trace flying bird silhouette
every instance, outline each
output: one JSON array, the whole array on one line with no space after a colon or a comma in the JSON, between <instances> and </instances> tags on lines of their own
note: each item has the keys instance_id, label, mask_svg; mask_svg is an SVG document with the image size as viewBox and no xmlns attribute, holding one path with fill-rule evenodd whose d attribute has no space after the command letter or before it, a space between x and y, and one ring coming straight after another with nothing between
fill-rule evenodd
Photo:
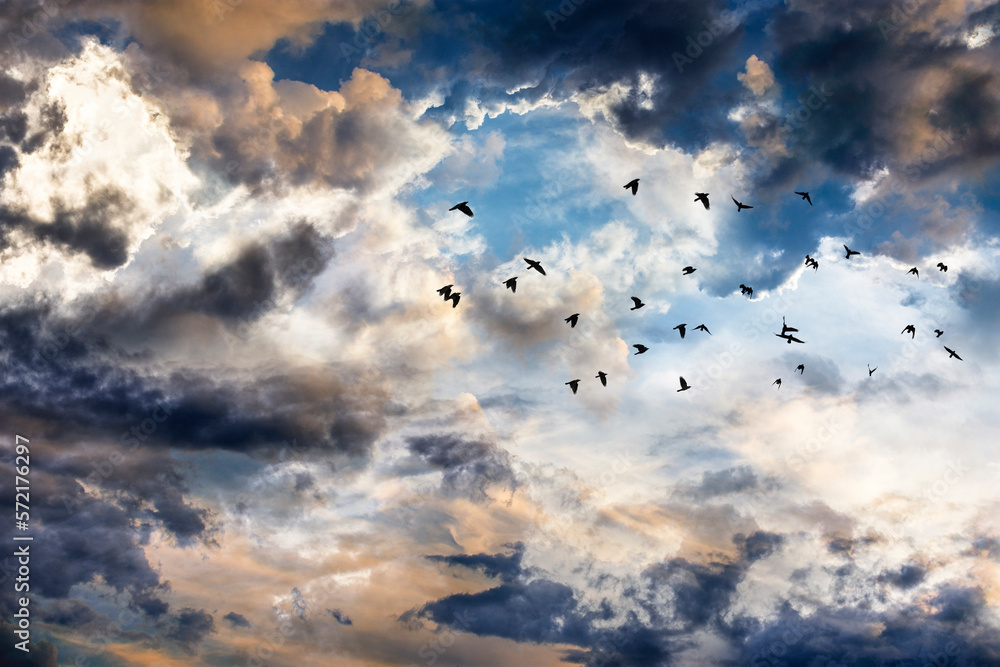
<instances>
[{"instance_id":1,"label":"flying bird silhouette","mask_svg":"<svg viewBox=\"0 0 1000 667\"><path fill-rule=\"evenodd\" d=\"M607 375L604 371L599 371L597 376L595 376L596 378L600 380L603 386L607 386Z\"/></svg>"},{"instance_id":2,"label":"flying bird silhouette","mask_svg":"<svg viewBox=\"0 0 1000 667\"><path fill-rule=\"evenodd\" d=\"M695 268L691 266L687 266L682 269L684 275L688 275L696 271L696 268Z\"/></svg>"},{"instance_id":3,"label":"flying bird silhouette","mask_svg":"<svg viewBox=\"0 0 1000 667\"><path fill-rule=\"evenodd\" d=\"M812 202L810 196L808 192L800 192L796 191L795 194L800 195L802 199L808 201L808 202L812 207Z\"/></svg>"},{"instance_id":4,"label":"flying bird silhouette","mask_svg":"<svg viewBox=\"0 0 1000 667\"><path fill-rule=\"evenodd\" d=\"M543 275L546 275L546 272L538 261L527 259L529 258L522 258L527 262L529 269L534 269Z\"/></svg>"},{"instance_id":5,"label":"flying bird silhouette","mask_svg":"<svg viewBox=\"0 0 1000 667\"><path fill-rule=\"evenodd\" d=\"M867 365L868 367L869 377L873 376L872 375L878 367L877 366L873 369L869 366L871 365Z\"/></svg>"},{"instance_id":6,"label":"flying bird silhouette","mask_svg":"<svg viewBox=\"0 0 1000 667\"><path fill-rule=\"evenodd\" d=\"M455 285L449 284L437 290L437 293L442 296L446 300L450 298L451 292L451 288Z\"/></svg>"},{"instance_id":7,"label":"flying bird silhouette","mask_svg":"<svg viewBox=\"0 0 1000 667\"><path fill-rule=\"evenodd\" d=\"M802 375L804 374L804 364L799 364L796 368L795 370L797 370L801 373L799 374Z\"/></svg>"},{"instance_id":8,"label":"flying bird silhouette","mask_svg":"<svg viewBox=\"0 0 1000 667\"><path fill-rule=\"evenodd\" d=\"M844 243L843 247L845 248L846 253L845 257L849 260L852 255L858 255L862 254L858 251L854 251L850 250Z\"/></svg>"},{"instance_id":9,"label":"flying bird silhouette","mask_svg":"<svg viewBox=\"0 0 1000 667\"><path fill-rule=\"evenodd\" d=\"M913 267L906 273L916 275L917 278L919 278L919 272L917 268L918 267Z\"/></svg>"},{"instance_id":10,"label":"flying bird silhouette","mask_svg":"<svg viewBox=\"0 0 1000 667\"><path fill-rule=\"evenodd\" d=\"M705 324L701 324L696 327L693 328L696 330L700 330L705 332L711 335L711 333L708 329Z\"/></svg>"},{"instance_id":11,"label":"flying bird silhouette","mask_svg":"<svg viewBox=\"0 0 1000 667\"><path fill-rule=\"evenodd\" d=\"M629 310L638 310L646 305L637 297L633 296L629 298L631 298L635 305Z\"/></svg>"},{"instance_id":12,"label":"flying bird silhouette","mask_svg":"<svg viewBox=\"0 0 1000 667\"><path fill-rule=\"evenodd\" d=\"M805 343L805 342L793 336L786 334L774 334L778 337L785 339L788 344L790 344L793 342L801 343Z\"/></svg>"},{"instance_id":13,"label":"flying bird silhouette","mask_svg":"<svg viewBox=\"0 0 1000 667\"><path fill-rule=\"evenodd\" d=\"M948 268L945 264L944 264L940 262L936 265L939 270L943 272L947 272Z\"/></svg>"},{"instance_id":14,"label":"flying bird silhouette","mask_svg":"<svg viewBox=\"0 0 1000 667\"><path fill-rule=\"evenodd\" d=\"M911 333L911 338L912 340L915 336L915 326L911 324L912 325L907 325L901 333L902 334L904 334L908 332Z\"/></svg>"},{"instance_id":15,"label":"flying bird silhouette","mask_svg":"<svg viewBox=\"0 0 1000 667\"><path fill-rule=\"evenodd\" d=\"M639 178L636 178L631 181L623 186L625 190L630 188L634 197L637 193L639 180Z\"/></svg>"},{"instance_id":16,"label":"flying bird silhouette","mask_svg":"<svg viewBox=\"0 0 1000 667\"><path fill-rule=\"evenodd\" d=\"M683 323L676 326L672 329L677 330L679 330L680 336L682 339L685 337L686 329L686 323Z\"/></svg>"},{"instance_id":17,"label":"flying bird silhouette","mask_svg":"<svg viewBox=\"0 0 1000 667\"><path fill-rule=\"evenodd\" d=\"M791 327L786 325L784 315L783 318L782 335L784 335L789 332L798 332L798 328Z\"/></svg>"},{"instance_id":18,"label":"flying bird silhouette","mask_svg":"<svg viewBox=\"0 0 1000 667\"><path fill-rule=\"evenodd\" d=\"M695 202L701 201L707 211L710 209L709 198L709 193L695 193L696 197Z\"/></svg>"},{"instance_id":19,"label":"flying bird silhouette","mask_svg":"<svg viewBox=\"0 0 1000 667\"><path fill-rule=\"evenodd\" d=\"M636 355L642 354L646 352L649 348L641 344L634 344L633 347L637 349Z\"/></svg>"},{"instance_id":20,"label":"flying bird silhouette","mask_svg":"<svg viewBox=\"0 0 1000 667\"><path fill-rule=\"evenodd\" d=\"M570 324L571 328L575 328L577 324L580 313L575 313L570 316L564 319L564 321Z\"/></svg>"},{"instance_id":21,"label":"flying bird silhouette","mask_svg":"<svg viewBox=\"0 0 1000 667\"><path fill-rule=\"evenodd\" d=\"M935 329L934 332L935 333L937 338L941 337L941 334L942 336L944 332L943 331L939 329Z\"/></svg>"},{"instance_id":22,"label":"flying bird silhouette","mask_svg":"<svg viewBox=\"0 0 1000 667\"><path fill-rule=\"evenodd\" d=\"M468 205L468 201L463 201L450 208L449 211L458 210L470 217L474 216L472 209Z\"/></svg>"},{"instance_id":23,"label":"flying bird silhouette","mask_svg":"<svg viewBox=\"0 0 1000 667\"><path fill-rule=\"evenodd\" d=\"M453 292L450 296L450 300L452 300L453 304L453 308L457 307L459 302L461 293L457 292ZM447 300L449 299L444 299Z\"/></svg>"},{"instance_id":24,"label":"flying bird silhouette","mask_svg":"<svg viewBox=\"0 0 1000 667\"><path fill-rule=\"evenodd\" d=\"M513 292L511 293L516 293L516 283L517 277L512 277L502 283Z\"/></svg>"},{"instance_id":25,"label":"flying bird silhouette","mask_svg":"<svg viewBox=\"0 0 1000 667\"><path fill-rule=\"evenodd\" d=\"M682 387L676 391L679 392L687 390L691 388L690 386L682 376L680 378L679 376L680 387Z\"/></svg>"},{"instance_id":26,"label":"flying bird silhouette","mask_svg":"<svg viewBox=\"0 0 1000 667\"><path fill-rule=\"evenodd\" d=\"M782 382L780 378L777 378L772 384L772 386L776 384L777 386L778 384L778 390L780 390L781 382Z\"/></svg>"},{"instance_id":27,"label":"flying bird silhouette","mask_svg":"<svg viewBox=\"0 0 1000 667\"><path fill-rule=\"evenodd\" d=\"M732 199L737 206L738 213L745 209L751 209L755 207L746 205L738 201L731 195Z\"/></svg>"},{"instance_id":28,"label":"flying bird silhouette","mask_svg":"<svg viewBox=\"0 0 1000 667\"><path fill-rule=\"evenodd\" d=\"M959 360L963 360L962 359L955 351L951 349L946 346L943 346L945 350L949 352L949 358L953 357Z\"/></svg>"},{"instance_id":29,"label":"flying bird silhouette","mask_svg":"<svg viewBox=\"0 0 1000 667\"><path fill-rule=\"evenodd\" d=\"M818 270L819 264L817 260L813 259L811 259L809 264L808 265L812 267L814 271Z\"/></svg>"},{"instance_id":30,"label":"flying bird silhouette","mask_svg":"<svg viewBox=\"0 0 1000 667\"><path fill-rule=\"evenodd\" d=\"M574 395L577 393L578 388L580 380L577 379L564 383L570 387Z\"/></svg>"}]
</instances>

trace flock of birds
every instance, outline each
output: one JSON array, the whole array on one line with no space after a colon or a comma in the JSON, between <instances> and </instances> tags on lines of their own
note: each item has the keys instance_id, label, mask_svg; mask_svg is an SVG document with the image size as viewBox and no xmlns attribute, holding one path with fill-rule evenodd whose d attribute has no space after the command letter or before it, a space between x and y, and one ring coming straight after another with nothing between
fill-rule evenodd
<instances>
[{"instance_id":1,"label":"flock of birds","mask_svg":"<svg viewBox=\"0 0 1000 667\"><path fill-rule=\"evenodd\" d=\"M774 334L789 344L806 342L791 334L797 333L798 329L787 325L782 316L782 331ZM452 308L457 307L461 293L452 291L453 283L439 288L436 292L443 297L445 301L452 300ZM467 200L450 207L449 211L459 211L470 217L475 216ZM535 270L545 277L546 273L539 261L523 258L527 265L527 270ZM701 202L706 210L710 210L709 193L695 193L695 202ZM636 178L622 186L635 196L638 192L640 178ZM513 293L517 293L517 276L504 280L503 285ZM818 261L807 254L805 258L805 265L815 271L820 267ZM563 320L575 329L581 313L574 313ZM744 204L731 195L738 213L745 209L753 209L753 206ZM741 293L749 298L753 297L753 288L744 284L739 284ZM844 243L845 258L849 260L856 255L861 255L860 251L852 250ZM633 305L631 311L643 308L646 304L638 297L632 296ZM681 339L685 339L687 323L682 323L672 328L678 331ZM565 383L576 395L581 379L575 379ZM683 377L679 377L679 393L692 388ZM915 338L916 330L913 324L905 326L901 334L911 333L911 339ZM635 355L640 355L648 351L648 347L642 344L632 344L636 350ZM608 374L599 370L595 377L606 387ZM813 205L809 192L794 192L811 206ZM692 266L687 266L682 269L682 275L690 275L698 269ZM956 352L947 346L943 346L951 358L962 359ZM693 328L711 335L711 333L704 323ZM940 272L947 272L949 267L940 261L936 266ZM919 269L913 266L906 274L916 276L919 280ZM777 378L772 384L780 389L782 382L781 378ZM804 375L804 364L800 364L794 369ZM878 367L873 368L868 364L868 373L870 378ZM939 329L935 329L936 338L940 338L944 332Z\"/></svg>"}]
</instances>

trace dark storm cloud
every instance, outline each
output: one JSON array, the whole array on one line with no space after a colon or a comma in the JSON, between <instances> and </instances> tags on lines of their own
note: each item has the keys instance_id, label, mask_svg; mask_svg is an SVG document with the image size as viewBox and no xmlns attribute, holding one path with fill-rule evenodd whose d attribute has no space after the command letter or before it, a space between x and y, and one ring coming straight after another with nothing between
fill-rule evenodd
<instances>
[{"instance_id":1,"label":"dark storm cloud","mask_svg":"<svg viewBox=\"0 0 1000 667\"><path fill-rule=\"evenodd\" d=\"M239 613L233 612L228 612L223 618L223 620L227 621L234 627L248 628L252 626L248 619Z\"/></svg>"},{"instance_id":2,"label":"dark storm cloud","mask_svg":"<svg viewBox=\"0 0 1000 667\"><path fill-rule=\"evenodd\" d=\"M13 148L4 145L0 145L0 180L9 171L16 169L19 165L19 160L17 152Z\"/></svg>"},{"instance_id":3,"label":"dark storm cloud","mask_svg":"<svg viewBox=\"0 0 1000 667\"><path fill-rule=\"evenodd\" d=\"M102 582L120 594L128 594L129 606L155 616L166 610L167 605L158 598L167 588L148 561L142 545L143 539L134 517L127 511L113 502L87 494L72 477L50 473L44 466L34 465L31 471L31 486L38 499L30 504L36 544L44 544L43 548L31 549L31 591L55 600L68 597L74 585ZM86 609L77 605L64 604L50 607L50 621L74 626L94 620ZM0 603L6 610L12 602L5 587ZM0 472L13 478L14 469L2 463ZM5 488L4 499L13 505L13 488ZM8 542L11 536L7 532L4 537Z\"/></svg>"},{"instance_id":4,"label":"dark storm cloud","mask_svg":"<svg viewBox=\"0 0 1000 667\"><path fill-rule=\"evenodd\" d=\"M10 76L4 72L0 72L0 106L5 110L10 107L17 106L25 100L27 95L27 87L23 82Z\"/></svg>"},{"instance_id":5,"label":"dark storm cloud","mask_svg":"<svg viewBox=\"0 0 1000 667\"><path fill-rule=\"evenodd\" d=\"M509 554L460 554L449 556L435 555L425 556L428 560L445 563L449 565L458 565L477 570L490 577L499 578L505 582L511 582L522 574L521 563L525 547L524 543L519 542L514 544L505 545L513 551Z\"/></svg>"},{"instance_id":6,"label":"dark storm cloud","mask_svg":"<svg viewBox=\"0 0 1000 667\"><path fill-rule=\"evenodd\" d=\"M22 142L27 134L28 126L28 119L27 114L21 111L11 111L0 116L0 138L5 138L16 144Z\"/></svg>"},{"instance_id":7,"label":"dark storm cloud","mask_svg":"<svg viewBox=\"0 0 1000 667\"><path fill-rule=\"evenodd\" d=\"M129 303L116 303L103 309L95 319L95 327L103 327L107 334L121 340L142 341L174 319L191 314L201 314L218 320L238 336L244 337L247 329L252 323L275 308L279 299L289 295L295 299L306 291L315 277L324 270L333 256L332 240L318 232L312 224L304 221L291 222L289 229L266 242L253 242L242 247L232 259L221 265L210 269L193 284L153 292Z\"/></svg>"},{"instance_id":8,"label":"dark storm cloud","mask_svg":"<svg viewBox=\"0 0 1000 667\"><path fill-rule=\"evenodd\" d=\"M741 645L743 662L750 661L754 664L821 664L878 664L909 665L944 664L965 667L994 664L1000 659L1000 640L987 627L975 619L983 607L982 594L978 589L956 588L945 586L932 601L933 606L943 606L942 611L930 611L923 605L904 605L900 608L878 613L855 607L821 607L803 618L786 603L778 618L750 633Z\"/></svg>"},{"instance_id":9,"label":"dark storm cloud","mask_svg":"<svg viewBox=\"0 0 1000 667\"><path fill-rule=\"evenodd\" d=\"M767 25L777 51L772 66L787 91L803 91L825 83L833 90L828 99L787 100L787 107L815 105L833 113L807 111L805 121L794 124L790 138L793 166L783 170L782 159L775 159L760 176L763 184L784 188L804 173L805 156L851 178L867 178L882 165L899 170L913 183L949 170L973 170L1000 157L1000 136L991 120L1000 110L996 73L990 66L1000 52L995 41L971 53L957 36L979 19L963 17L950 26L934 14L938 3L913 3L914 12L901 12L891 0L872 2L834 2L800 3L775 13ZM931 91L917 84L942 71L947 72L943 85ZM938 133L933 141L917 143L921 127ZM924 25L934 25L934 30L923 30ZM995 4L982 12L995 11Z\"/></svg>"},{"instance_id":10,"label":"dark storm cloud","mask_svg":"<svg viewBox=\"0 0 1000 667\"><path fill-rule=\"evenodd\" d=\"M58 667L57 654L57 648L52 642L42 639L35 639L36 630L32 632L33 637L30 646L30 652L26 653L15 647L15 627L6 620L0 620L0 632L5 638L0 647L0 663L6 667Z\"/></svg>"},{"instance_id":11,"label":"dark storm cloud","mask_svg":"<svg viewBox=\"0 0 1000 667\"><path fill-rule=\"evenodd\" d=\"M625 83L633 91L600 112L628 137L663 146L674 134L694 137L689 128L693 125L717 135L727 132L726 110L734 98L732 92L708 84L716 70L724 65L742 33L741 16L727 11L727 3L687 1L656 3L632 0L613 4L598 2L562 3L573 10L567 18L560 14L559 2L495 3L452 2L431 4L388 25L386 30L402 38L401 48L414 51L406 71L388 72L409 98L419 97L442 84L441 72L446 72L447 85L444 103L428 111L428 116L448 121L463 117L467 102L535 102L548 95L562 101L576 94L592 95L607 91L612 84ZM655 91L640 92L640 72L655 80Z\"/></svg>"},{"instance_id":12,"label":"dark storm cloud","mask_svg":"<svg viewBox=\"0 0 1000 667\"><path fill-rule=\"evenodd\" d=\"M346 368L337 372L303 371L296 373L273 371L258 376L252 383L206 377L202 372L179 370L167 376L139 370L150 361L150 353L130 355L112 346L104 333L93 334L73 321L52 316L48 305L38 303L0 309L0 344L11 353L0 359L7 380L0 382L0 399L5 413L43 421L46 436L53 439L110 433L113 441L130 450L144 443L164 443L189 448L225 448L264 455L284 442L298 451L335 452L358 456L366 454L385 424L382 408L387 396L378 386L359 392L350 379L356 371ZM197 529L197 518L164 496L159 511L180 525Z\"/></svg>"},{"instance_id":13,"label":"dark storm cloud","mask_svg":"<svg viewBox=\"0 0 1000 667\"><path fill-rule=\"evenodd\" d=\"M487 487L495 483L504 483L511 488L516 488L517 484L508 453L493 443L480 440L470 440L456 434L431 434L407 438L408 450L434 468L443 471L442 484L446 489L467 495L474 499L485 499Z\"/></svg>"},{"instance_id":14,"label":"dark storm cloud","mask_svg":"<svg viewBox=\"0 0 1000 667\"><path fill-rule=\"evenodd\" d=\"M699 497L708 498L720 496L757 489L759 482L757 476L749 466L740 466L733 468L717 471L707 471L702 474L702 481L698 486L691 489L690 493Z\"/></svg>"},{"instance_id":15,"label":"dark storm cloud","mask_svg":"<svg viewBox=\"0 0 1000 667\"><path fill-rule=\"evenodd\" d=\"M898 570L890 571L886 571L879 575L879 581L885 582L902 589L909 589L921 583L926 578L926 569L918 563L911 563L902 565Z\"/></svg>"},{"instance_id":16,"label":"dark storm cloud","mask_svg":"<svg viewBox=\"0 0 1000 667\"><path fill-rule=\"evenodd\" d=\"M193 653L196 645L200 643L208 634L215 631L213 616L204 610L197 610L190 608L184 608L174 617L170 619L170 627L165 636L183 645L186 651Z\"/></svg>"},{"instance_id":17,"label":"dark storm cloud","mask_svg":"<svg viewBox=\"0 0 1000 667\"><path fill-rule=\"evenodd\" d=\"M529 580L532 573L509 560L498 567L495 555L482 554L435 558L453 565L495 568L506 583L479 593L451 595L400 615L400 622L411 623L424 619L462 631L523 641L571 644L584 650L570 650L564 659L588 664L615 665L669 664L670 654L684 644L678 626L690 629L709 626L730 635L737 631L724 619L738 586L752 563L773 553L784 541L780 535L759 531L748 536L739 535L733 540L739 551L735 559L701 564L678 558L646 568L639 582L626 589L626 594L642 606L649 620L641 623L633 612L616 612L606 599L592 609L583 607L575 591L569 586L541 578ZM607 621L618 620L617 624L609 627ZM665 597L670 600L669 606L662 603Z\"/></svg>"},{"instance_id":18,"label":"dark storm cloud","mask_svg":"<svg viewBox=\"0 0 1000 667\"><path fill-rule=\"evenodd\" d=\"M128 259L129 236L120 223L121 219L133 209L133 202L122 190L110 186L90 193L87 202L80 208L70 208L56 198L53 219L46 221L34 219L23 211L0 206L0 242L5 247L11 245L10 232L16 229L36 240L72 253L81 253L87 255L95 269L112 269L123 265Z\"/></svg>"},{"instance_id":19,"label":"dark storm cloud","mask_svg":"<svg viewBox=\"0 0 1000 667\"><path fill-rule=\"evenodd\" d=\"M327 609L326 611L331 614L334 620L341 625L348 626L353 625L352 619L339 609Z\"/></svg>"}]
</instances>

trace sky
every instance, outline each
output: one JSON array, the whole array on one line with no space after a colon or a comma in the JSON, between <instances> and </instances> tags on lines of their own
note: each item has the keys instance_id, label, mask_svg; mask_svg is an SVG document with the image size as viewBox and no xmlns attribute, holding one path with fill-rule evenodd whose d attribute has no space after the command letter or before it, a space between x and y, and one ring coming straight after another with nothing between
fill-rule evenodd
<instances>
[{"instance_id":1,"label":"sky","mask_svg":"<svg viewBox=\"0 0 1000 667\"><path fill-rule=\"evenodd\" d=\"M983 0L669 0L463 0L5 0L0 11L0 497L15 509L15 435L30 449L30 529L0 521L2 665L193 666L506 667L1000 665L1000 345L1000 3ZM18 649L15 548L30 534L30 651ZM437 292L445 284L462 295L454 306ZM778 338L785 323L801 343Z\"/></svg>"}]
</instances>

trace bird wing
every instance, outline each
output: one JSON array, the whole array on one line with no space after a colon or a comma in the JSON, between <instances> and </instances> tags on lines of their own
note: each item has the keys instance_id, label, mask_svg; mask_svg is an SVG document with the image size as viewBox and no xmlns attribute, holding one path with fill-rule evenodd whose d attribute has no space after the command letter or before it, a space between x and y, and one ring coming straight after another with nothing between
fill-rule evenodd
<instances>
[{"instance_id":1,"label":"bird wing","mask_svg":"<svg viewBox=\"0 0 1000 667\"><path fill-rule=\"evenodd\" d=\"M630 297L633 301L636 307L639 307L643 305L640 299L634 296Z\"/></svg>"},{"instance_id":2,"label":"bird wing","mask_svg":"<svg viewBox=\"0 0 1000 667\"><path fill-rule=\"evenodd\" d=\"M681 387L685 389L689 387L688 383L686 381L683 377L679 377Z\"/></svg>"}]
</instances>

